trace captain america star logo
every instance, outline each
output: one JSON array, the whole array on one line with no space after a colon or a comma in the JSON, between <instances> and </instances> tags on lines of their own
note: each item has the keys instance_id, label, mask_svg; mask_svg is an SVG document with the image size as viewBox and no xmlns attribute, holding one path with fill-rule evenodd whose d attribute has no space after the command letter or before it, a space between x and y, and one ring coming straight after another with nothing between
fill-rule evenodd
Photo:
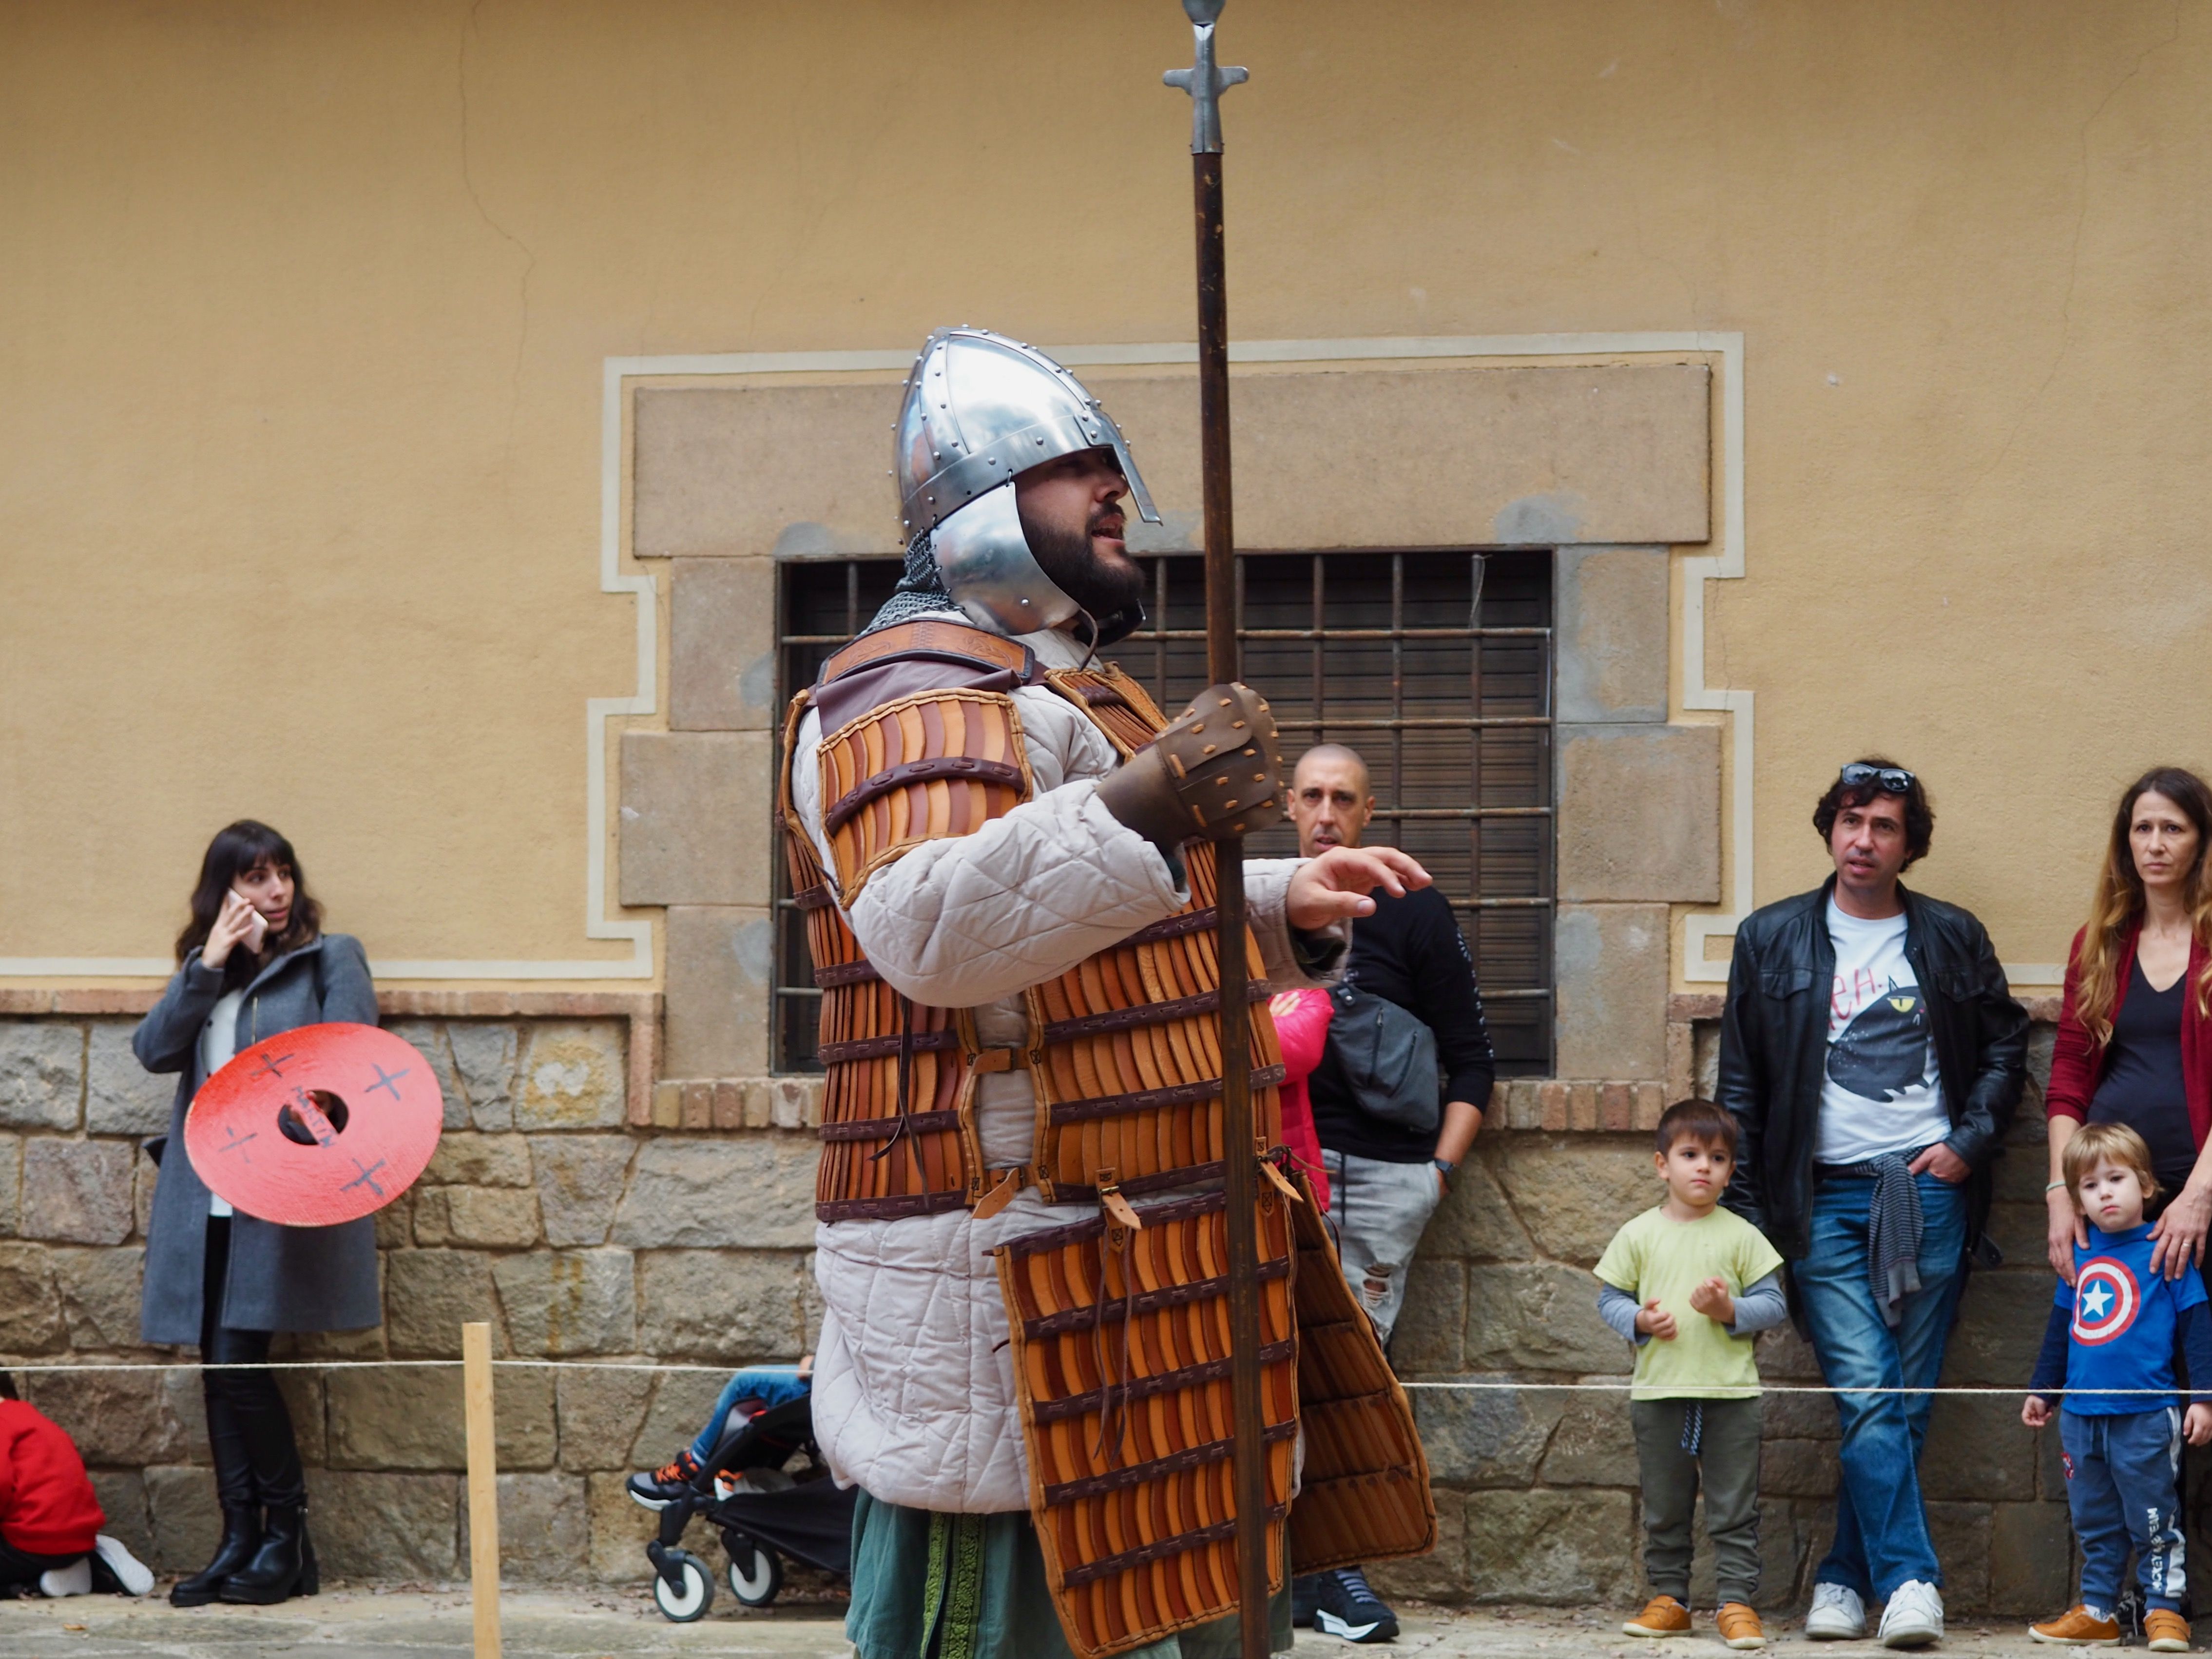
<instances>
[{"instance_id":1,"label":"captain america star logo","mask_svg":"<svg viewBox=\"0 0 2212 1659\"><path fill-rule=\"evenodd\" d=\"M2124 1263L2112 1258L2097 1257L2083 1264L2077 1276L2072 1334L2075 1340L2092 1346L2113 1340L2130 1328L2141 1305L2139 1285Z\"/></svg>"}]
</instances>

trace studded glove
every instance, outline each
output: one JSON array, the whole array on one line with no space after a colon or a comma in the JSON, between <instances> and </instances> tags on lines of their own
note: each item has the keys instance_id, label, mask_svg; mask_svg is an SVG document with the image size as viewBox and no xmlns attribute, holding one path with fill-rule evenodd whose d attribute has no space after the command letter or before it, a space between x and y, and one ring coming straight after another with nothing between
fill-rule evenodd
<instances>
[{"instance_id":1,"label":"studded glove","mask_svg":"<svg viewBox=\"0 0 2212 1659\"><path fill-rule=\"evenodd\" d=\"M1274 823L1282 814L1283 773L1274 721L1267 702L1246 685L1231 684L1208 687L1154 741L1099 785L1099 799L1116 818L1154 842L1172 860L1180 844L1194 838L1214 840L1250 833Z\"/></svg>"}]
</instances>

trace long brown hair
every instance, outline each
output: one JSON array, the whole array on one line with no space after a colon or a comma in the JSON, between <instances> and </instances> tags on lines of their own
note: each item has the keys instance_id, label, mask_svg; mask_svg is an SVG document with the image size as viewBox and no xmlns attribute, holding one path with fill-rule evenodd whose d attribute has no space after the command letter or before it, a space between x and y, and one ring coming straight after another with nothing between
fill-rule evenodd
<instances>
[{"instance_id":1,"label":"long brown hair","mask_svg":"<svg viewBox=\"0 0 2212 1659\"><path fill-rule=\"evenodd\" d=\"M283 935L265 938L258 955L234 949L225 964L225 987L234 988L246 982L258 966L312 941L319 933L322 907L311 895L291 842L274 829L254 820L240 820L219 830L208 847L190 902L190 919L174 943L179 964L192 950L204 945L236 878L264 862L289 872L295 882L294 900Z\"/></svg>"},{"instance_id":2,"label":"long brown hair","mask_svg":"<svg viewBox=\"0 0 2212 1659\"><path fill-rule=\"evenodd\" d=\"M2129 970L2121 953L2129 930L2142 920L2147 902L2133 857L2130 834L2134 810L2143 795L2154 793L2172 802L2196 827L2199 840L2195 860L2184 882L2183 901L2196 942L2212 945L2212 788L2185 769L2160 767L2144 774L2124 793L2112 825L2105 865L2098 878L2076 963L2075 1013L2100 1048L2111 1040L2112 1009L2121 977ZM2198 1013L2212 1016L2212 963L2209 963L2197 982Z\"/></svg>"}]
</instances>

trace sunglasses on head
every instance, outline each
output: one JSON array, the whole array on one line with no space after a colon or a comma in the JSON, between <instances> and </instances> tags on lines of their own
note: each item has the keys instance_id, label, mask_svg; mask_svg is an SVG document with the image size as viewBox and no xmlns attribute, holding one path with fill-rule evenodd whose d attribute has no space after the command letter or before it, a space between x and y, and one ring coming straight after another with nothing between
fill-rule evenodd
<instances>
[{"instance_id":1,"label":"sunglasses on head","mask_svg":"<svg viewBox=\"0 0 2212 1659\"><path fill-rule=\"evenodd\" d=\"M1874 766L1863 763L1851 763L1842 767L1839 775L1840 783L1847 787L1856 788L1873 782L1882 793L1902 795L1909 793L1916 781L1914 773L1899 768Z\"/></svg>"}]
</instances>

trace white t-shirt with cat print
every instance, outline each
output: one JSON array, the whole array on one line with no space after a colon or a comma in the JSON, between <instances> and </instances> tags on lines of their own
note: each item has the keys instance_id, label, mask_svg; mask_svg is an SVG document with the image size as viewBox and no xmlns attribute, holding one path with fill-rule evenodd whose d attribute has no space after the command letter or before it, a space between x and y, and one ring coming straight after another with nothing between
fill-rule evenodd
<instances>
[{"instance_id":1,"label":"white t-shirt with cat print","mask_svg":"<svg viewBox=\"0 0 2212 1659\"><path fill-rule=\"evenodd\" d=\"M1905 915L1871 921L1849 915L1830 897L1826 915L1837 958L1829 1005L1828 1036L1816 1153L1820 1164L1857 1164L1891 1152L1916 1151L1945 1139L1950 1132L1926 1006L1905 947Z\"/></svg>"}]
</instances>

